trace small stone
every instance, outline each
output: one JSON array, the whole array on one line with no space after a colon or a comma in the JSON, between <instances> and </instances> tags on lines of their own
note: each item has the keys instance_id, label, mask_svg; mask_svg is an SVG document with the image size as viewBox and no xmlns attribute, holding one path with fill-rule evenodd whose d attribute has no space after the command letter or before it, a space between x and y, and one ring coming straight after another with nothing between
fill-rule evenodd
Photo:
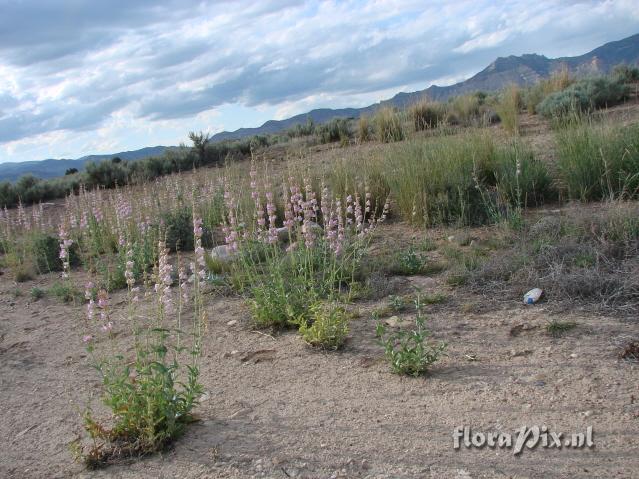
<instances>
[{"instance_id":1,"label":"small stone","mask_svg":"<svg viewBox=\"0 0 639 479\"><path fill-rule=\"evenodd\" d=\"M571 355L570 353L570 358L577 358L577 354L573 353Z\"/></svg>"},{"instance_id":2,"label":"small stone","mask_svg":"<svg viewBox=\"0 0 639 479\"><path fill-rule=\"evenodd\" d=\"M385 322L388 326L393 327L397 327L399 324L401 320L400 319L398 316L391 316L391 317L385 320Z\"/></svg>"},{"instance_id":3,"label":"small stone","mask_svg":"<svg viewBox=\"0 0 639 479\"><path fill-rule=\"evenodd\" d=\"M229 326L233 326L237 324L237 320L232 320L225 323Z\"/></svg>"}]
</instances>

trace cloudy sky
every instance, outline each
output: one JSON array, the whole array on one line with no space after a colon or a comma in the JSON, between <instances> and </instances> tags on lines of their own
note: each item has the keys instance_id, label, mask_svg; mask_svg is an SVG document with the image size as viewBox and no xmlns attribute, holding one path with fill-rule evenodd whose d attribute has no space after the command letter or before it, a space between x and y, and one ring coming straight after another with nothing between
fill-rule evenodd
<instances>
[{"instance_id":1,"label":"cloudy sky","mask_svg":"<svg viewBox=\"0 0 639 479\"><path fill-rule=\"evenodd\" d=\"M457 82L481 70L497 56L538 52L550 57L580 55L608 41L617 40L639 32L639 11L636 0L594 1L509 0L405 1L394 0L302 2L287 0L229 1L149 0L0 0L0 162L79 157L91 153L109 153L155 145L174 145L186 140L189 130L215 132L259 125L270 118L281 119L319 107L365 106L403 91L420 90L434 83L442 85Z\"/></svg>"}]
</instances>

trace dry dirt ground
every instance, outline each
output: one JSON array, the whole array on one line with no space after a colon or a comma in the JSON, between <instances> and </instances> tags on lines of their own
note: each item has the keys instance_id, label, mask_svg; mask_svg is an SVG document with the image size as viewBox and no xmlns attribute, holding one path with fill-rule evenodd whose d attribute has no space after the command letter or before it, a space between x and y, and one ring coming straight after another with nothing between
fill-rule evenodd
<instances>
[{"instance_id":1,"label":"dry dirt ground","mask_svg":"<svg viewBox=\"0 0 639 479\"><path fill-rule=\"evenodd\" d=\"M199 419L168 452L90 473L74 461L68 446L82 433L80 414L90 396L99 394L99 381L81 344L83 306L67 306L48 296L34 302L28 293L34 285L45 289L58 279L54 274L15 286L5 273L0 280L0 478L114 477L121 478L458 478L639 477L639 364L619 359L621 346L639 335L637 320L580 312L578 305L559 319L576 321L578 327L557 339L546 334L546 322L560 317L543 303L525 307L518 298L503 298L486 306L481 297L450 290L441 279L418 276L397 280L405 293L416 287L426 292L441 291L451 298L443 304L426 307L434 338L449 342L449 354L423 378L404 378L391 373L374 338L373 308L388 304L387 298L353 304L361 314L352 322L349 342L341 353L312 350L293 331L272 337L252 331L248 314L240 299L213 293L206 298L209 315L201 377L206 392L197 411ZM514 455L512 449L453 447L453 428L464 425L477 432L499 431L512 433L522 426L543 426L569 436L593 427L594 448L537 448ZM124 307L122 295L113 296L116 311Z\"/></svg>"}]
</instances>

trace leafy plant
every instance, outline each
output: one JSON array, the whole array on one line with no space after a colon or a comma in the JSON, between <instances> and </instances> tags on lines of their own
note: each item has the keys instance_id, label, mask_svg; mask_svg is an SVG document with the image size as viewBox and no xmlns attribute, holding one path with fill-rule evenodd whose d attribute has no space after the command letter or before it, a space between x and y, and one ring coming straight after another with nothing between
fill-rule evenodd
<instances>
[{"instance_id":1,"label":"leafy plant","mask_svg":"<svg viewBox=\"0 0 639 479\"><path fill-rule=\"evenodd\" d=\"M310 314L308 318L301 318L298 323L299 327L299 332L304 340L311 345L333 350L340 348L345 341L349 330L348 325L349 317L344 308L334 303L317 303L310 307Z\"/></svg>"},{"instance_id":2,"label":"leafy plant","mask_svg":"<svg viewBox=\"0 0 639 479\"><path fill-rule=\"evenodd\" d=\"M42 289L37 287L33 287L30 292L31 298L35 301L36 301L44 297L46 293L46 291Z\"/></svg>"},{"instance_id":3,"label":"leafy plant","mask_svg":"<svg viewBox=\"0 0 639 479\"><path fill-rule=\"evenodd\" d=\"M546 328L547 332L554 337L557 337L573 329L577 326L577 323L573 321L568 321L552 320L547 323Z\"/></svg>"},{"instance_id":4,"label":"leafy plant","mask_svg":"<svg viewBox=\"0 0 639 479\"><path fill-rule=\"evenodd\" d=\"M415 321L415 330L401 330L389 332L386 326L380 321L376 321L376 336L380 345L384 347L385 356L393 371L398 374L417 376L427 371L431 365L438 361L445 352L447 345L443 342L435 344L428 340L431 334L425 324L425 319L422 314L422 304L419 294L415 301L416 314Z\"/></svg>"},{"instance_id":5,"label":"leafy plant","mask_svg":"<svg viewBox=\"0 0 639 479\"><path fill-rule=\"evenodd\" d=\"M49 292L59 300L65 303L69 303L76 302L81 300L82 296L81 292L75 287L75 285L68 280L63 281L59 281L55 283L50 287Z\"/></svg>"}]
</instances>

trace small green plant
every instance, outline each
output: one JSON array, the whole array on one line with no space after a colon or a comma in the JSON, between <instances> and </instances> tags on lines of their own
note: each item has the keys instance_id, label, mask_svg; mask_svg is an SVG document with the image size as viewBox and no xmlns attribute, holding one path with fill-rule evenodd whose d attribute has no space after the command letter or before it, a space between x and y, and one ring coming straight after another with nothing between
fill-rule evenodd
<instances>
[{"instance_id":1,"label":"small green plant","mask_svg":"<svg viewBox=\"0 0 639 479\"><path fill-rule=\"evenodd\" d=\"M389 298L389 302L390 306L394 311L399 312L405 309L405 301L403 297L401 296L395 295L391 295Z\"/></svg>"},{"instance_id":2,"label":"small green plant","mask_svg":"<svg viewBox=\"0 0 639 479\"><path fill-rule=\"evenodd\" d=\"M430 366L439 360L441 356L445 354L447 344L443 342L436 344L429 341L430 333L425 324L425 319L422 314L422 304L420 295L416 296L415 303L416 313L414 330L400 330L388 333L386 325L378 320L376 324L376 336L380 345L384 347L385 356L394 372L398 374L417 376L426 372Z\"/></svg>"},{"instance_id":3,"label":"small green plant","mask_svg":"<svg viewBox=\"0 0 639 479\"><path fill-rule=\"evenodd\" d=\"M36 301L44 297L46 293L46 291L38 287L33 287L30 292L31 298L35 301Z\"/></svg>"},{"instance_id":4,"label":"small green plant","mask_svg":"<svg viewBox=\"0 0 639 479\"><path fill-rule=\"evenodd\" d=\"M576 327L577 323L573 321L569 321L551 320L546 324L546 330L551 336L556 337L560 336Z\"/></svg>"},{"instance_id":5,"label":"small green plant","mask_svg":"<svg viewBox=\"0 0 639 479\"><path fill-rule=\"evenodd\" d=\"M311 345L333 350L339 349L345 341L349 330L348 326L349 316L347 312L341 307L334 303L325 304L317 303L310 307L310 315L308 320L303 318L299 321L299 331L303 339Z\"/></svg>"},{"instance_id":6,"label":"small green plant","mask_svg":"<svg viewBox=\"0 0 639 479\"><path fill-rule=\"evenodd\" d=\"M50 293L59 300L65 303L70 303L78 301L81 301L82 297L81 293L70 281L66 280L67 281L59 281L53 284L49 290Z\"/></svg>"},{"instance_id":7,"label":"small green plant","mask_svg":"<svg viewBox=\"0 0 639 479\"><path fill-rule=\"evenodd\" d=\"M14 266L13 270L14 274L14 278L17 283L25 282L34 279L34 274L33 270L30 265L22 263L24 264L19 264Z\"/></svg>"},{"instance_id":8,"label":"small green plant","mask_svg":"<svg viewBox=\"0 0 639 479\"><path fill-rule=\"evenodd\" d=\"M441 293L434 293L430 294L425 294L422 298L422 302L425 304L440 304L446 301L447 297L445 294Z\"/></svg>"},{"instance_id":9,"label":"small green plant","mask_svg":"<svg viewBox=\"0 0 639 479\"><path fill-rule=\"evenodd\" d=\"M396 257L396 272L405 275L414 275L420 273L424 265L424 262L420 254L416 252L412 246L407 249L399 252Z\"/></svg>"}]
</instances>

